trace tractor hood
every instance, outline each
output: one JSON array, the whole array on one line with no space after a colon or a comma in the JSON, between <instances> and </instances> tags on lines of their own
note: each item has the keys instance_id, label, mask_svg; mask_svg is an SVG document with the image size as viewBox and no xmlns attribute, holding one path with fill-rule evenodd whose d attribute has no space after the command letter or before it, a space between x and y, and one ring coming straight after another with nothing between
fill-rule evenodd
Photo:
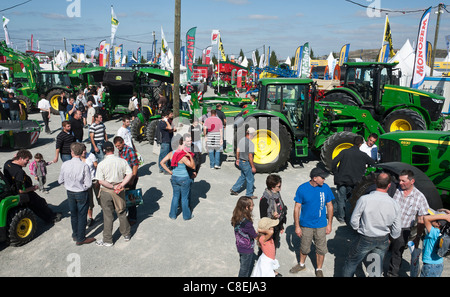
<instances>
[{"instance_id":1,"label":"tractor hood","mask_svg":"<svg viewBox=\"0 0 450 297\"><path fill-rule=\"evenodd\" d=\"M440 104L442 100L442 104L445 100L445 97L432 93L421 90L405 87L393 85L385 85L384 89L386 90L402 92L410 93L414 95L422 96L431 98L432 100L436 100L440 102L435 102Z\"/></svg>"},{"instance_id":2,"label":"tractor hood","mask_svg":"<svg viewBox=\"0 0 450 297\"><path fill-rule=\"evenodd\" d=\"M173 73L170 71L161 69L153 68L141 68L139 71L139 72L147 74L149 78L157 80L162 82L173 83Z\"/></svg>"}]
</instances>

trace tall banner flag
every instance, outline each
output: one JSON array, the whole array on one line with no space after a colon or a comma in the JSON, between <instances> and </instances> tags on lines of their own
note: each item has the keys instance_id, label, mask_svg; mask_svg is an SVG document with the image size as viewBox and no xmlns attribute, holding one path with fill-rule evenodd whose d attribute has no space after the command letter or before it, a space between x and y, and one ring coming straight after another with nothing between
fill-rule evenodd
<instances>
[{"instance_id":1,"label":"tall banner flag","mask_svg":"<svg viewBox=\"0 0 450 297\"><path fill-rule=\"evenodd\" d=\"M422 85L426 75L425 70L426 61L427 39L427 33L428 27L431 11L431 6L425 12L421 18L418 33L414 63L413 72L413 76L411 82L411 87L417 89Z\"/></svg>"},{"instance_id":2,"label":"tall banner flag","mask_svg":"<svg viewBox=\"0 0 450 297\"><path fill-rule=\"evenodd\" d=\"M432 46L431 42L427 41L426 59L426 65L430 67L431 67L432 55Z\"/></svg>"},{"instance_id":3,"label":"tall banner flag","mask_svg":"<svg viewBox=\"0 0 450 297\"><path fill-rule=\"evenodd\" d=\"M299 49L299 56L297 61L296 59L297 77L299 77L301 76L301 67L303 52L303 46L300 46Z\"/></svg>"},{"instance_id":4,"label":"tall banner flag","mask_svg":"<svg viewBox=\"0 0 450 297\"><path fill-rule=\"evenodd\" d=\"M254 67L258 67L257 59L256 57L256 53L254 50L252 53L252 59L253 65Z\"/></svg>"},{"instance_id":5,"label":"tall banner flag","mask_svg":"<svg viewBox=\"0 0 450 297\"><path fill-rule=\"evenodd\" d=\"M106 48L106 40L102 40L99 45L99 66L103 67L105 66Z\"/></svg>"},{"instance_id":6,"label":"tall banner flag","mask_svg":"<svg viewBox=\"0 0 450 297\"><path fill-rule=\"evenodd\" d=\"M216 45L218 43L219 35L220 34L219 30L213 30L211 36L211 45Z\"/></svg>"},{"instance_id":7,"label":"tall banner flag","mask_svg":"<svg viewBox=\"0 0 450 297\"><path fill-rule=\"evenodd\" d=\"M114 12L113 7L112 5L111 8L111 40L110 49L113 49L109 51L110 59L110 65L114 65L115 64L114 59L114 40L115 36L119 23L119 22Z\"/></svg>"},{"instance_id":8,"label":"tall banner flag","mask_svg":"<svg viewBox=\"0 0 450 297\"><path fill-rule=\"evenodd\" d=\"M350 47L350 44L345 44L341 49L340 55L339 58L339 64L337 65L341 66L345 63L347 62L348 58L349 51Z\"/></svg>"},{"instance_id":9,"label":"tall banner flag","mask_svg":"<svg viewBox=\"0 0 450 297\"><path fill-rule=\"evenodd\" d=\"M186 66L186 47L184 46L183 45L180 49L181 64L182 66Z\"/></svg>"},{"instance_id":10,"label":"tall banner flag","mask_svg":"<svg viewBox=\"0 0 450 297\"><path fill-rule=\"evenodd\" d=\"M380 62L387 63L389 59L390 46L387 42L385 45L384 43L380 51L378 58L378 62Z\"/></svg>"},{"instance_id":11,"label":"tall banner flag","mask_svg":"<svg viewBox=\"0 0 450 297\"><path fill-rule=\"evenodd\" d=\"M392 57L395 55L393 47L391 30L388 17L386 14L385 28L382 45L387 44L389 44L389 56Z\"/></svg>"},{"instance_id":12,"label":"tall banner flag","mask_svg":"<svg viewBox=\"0 0 450 297\"><path fill-rule=\"evenodd\" d=\"M173 64L173 54L170 49L164 35L163 29L161 26L161 58L160 56L161 61L161 65L164 69L169 70L173 70L174 65Z\"/></svg>"},{"instance_id":13,"label":"tall banner flag","mask_svg":"<svg viewBox=\"0 0 450 297\"><path fill-rule=\"evenodd\" d=\"M205 64L207 64L207 65L211 63L211 56L212 50L212 46L208 46L205 51L206 51L205 54Z\"/></svg>"},{"instance_id":14,"label":"tall banner flag","mask_svg":"<svg viewBox=\"0 0 450 297\"><path fill-rule=\"evenodd\" d=\"M294 71L298 71L298 62L300 58L300 56L301 46L299 46L296 50L294 60L293 69Z\"/></svg>"},{"instance_id":15,"label":"tall banner flag","mask_svg":"<svg viewBox=\"0 0 450 297\"><path fill-rule=\"evenodd\" d=\"M186 53L187 53L186 57L187 77L187 81L191 81L190 80L194 71L194 66L193 68L194 62L194 58L195 58L194 54L195 48L195 41L196 27L192 27L194 28L189 29L187 33L186 34Z\"/></svg>"},{"instance_id":16,"label":"tall banner flag","mask_svg":"<svg viewBox=\"0 0 450 297\"><path fill-rule=\"evenodd\" d=\"M8 24L10 20L4 16L2 18L2 22L5 35L5 40L8 47L12 47L12 44L10 39L9 34L7 27L7 23Z\"/></svg>"},{"instance_id":17,"label":"tall banner flag","mask_svg":"<svg viewBox=\"0 0 450 297\"><path fill-rule=\"evenodd\" d=\"M310 74L311 63L310 60L310 51L309 42L308 42L304 44L302 54L301 62L301 66L300 77L303 78L308 78Z\"/></svg>"},{"instance_id":18,"label":"tall banner flag","mask_svg":"<svg viewBox=\"0 0 450 297\"><path fill-rule=\"evenodd\" d=\"M141 63L142 55L142 51L140 46L137 50L137 62L138 64Z\"/></svg>"},{"instance_id":19,"label":"tall banner flag","mask_svg":"<svg viewBox=\"0 0 450 297\"><path fill-rule=\"evenodd\" d=\"M219 35L219 45L218 47L223 61L226 61L227 59L224 51L223 46L222 40L220 34Z\"/></svg>"},{"instance_id":20,"label":"tall banner flag","mask_svg":"<svg viewBox=\"0 0 450 297\"><path fill-rule=\"evenodd\" d=\"M445 36L445 37L447 49L447 56L450 52L450 35L449 35Z\"/></svg>"}]
</instances>

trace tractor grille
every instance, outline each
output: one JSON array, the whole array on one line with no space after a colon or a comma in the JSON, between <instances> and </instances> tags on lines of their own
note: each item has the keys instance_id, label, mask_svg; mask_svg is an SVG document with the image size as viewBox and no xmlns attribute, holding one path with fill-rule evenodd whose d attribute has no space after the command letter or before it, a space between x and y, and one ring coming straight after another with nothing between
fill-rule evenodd
<instances>
[{"instance_id":1,"label":"tractor grille","mask_svg":"<svg viewBox=\"0 0 450 297\"><path fill-rule=\"evenodd\" d=\"M431 98L424 96L420 96L420 98L421 106L427 110L428 110L430 117L432 121L437 121L441 115L442 110L444 102L442 101L434 100Z\"/></svg>"},{"instance_id":2,"label":"tractor grille","mask_svg":"<svg viewBox=\"0 0 450 297\"><path fill-rule=\"evenodd\" d=\"M397 162L401 161L401 149L399 143L398 143L394 141L385 139L381 139L379 145L380 143L379 151L380 157L380 161L381 163L390 162Z\"/></svg>"},{"instance_id":3,"label":"tractor grille","mask_svg":"<svg viewBox=\"0 0 450 297\"><path fill-rule=\"evenodd\" d=\"M429 149L425 146L419 145L414 145L411 152L411 164L419 169L424 172L425 172L429 169L431 159L430 158L430 153Z\"/></svg>"}]
</instances>

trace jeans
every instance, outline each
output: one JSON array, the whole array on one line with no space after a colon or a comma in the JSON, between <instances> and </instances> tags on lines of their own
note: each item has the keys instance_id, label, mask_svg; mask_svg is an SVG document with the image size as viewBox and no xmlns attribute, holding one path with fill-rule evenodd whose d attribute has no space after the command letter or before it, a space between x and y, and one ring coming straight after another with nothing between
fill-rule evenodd
<instances>
[{"instance_id":1,"label":"jeans","mask_svg":"<svg viewBox=\"0 0 450 297\"><path fill-rule=\"evenodd\" d=\"M241 173L241 175L231 189L235 192L239 192L244 185L246 184L246 196L253 196L254 178L254 174L253 174L251 166L249 162L244 160L240 160L239 162L239 166Z\"/></svg>"},{"instance_id":2,"label":"jeans","mask_svg":"<svg viewBox=\"0 0 450 297\"><path fill-rule=\"evenodd\" d=\"M16 110L10 110L10 118L12 121L16 121L20 120L20 111Z\"/></svg>"},{"instance_id":3,"label":"jeans","mask_svg":"<svg viewBox=\"0 0 450 297\"><path fill-rule=\"evenodd\" d=\"M102 140L100 141L95 141L95 144L99 150L99 152L95 152L94 146L92 144L91 146L91 150L90 152L95 154L96 157L98 161L98 163L102 161L104 158L103 145L104 141Z\"/></svg>"},{"instance_id":4,"label":"jeans","mask_svg":"<svg viewBox=\"0 0 450 297\"><path fill-rule=\"evenodd\" d=\"M213 149L214 148L209 148L208 151L210 162L210 167L213 168L216 166L220 166L221 165L220 160L221 162L221 148L217 148Z\"/></svg>"},{"instance_id":5,"label":"jeans","mask_svg":"<svg viewBox=\"0 0 450 297\"><path fill-rule=\"evenodd\" d=\"M171 148L171 144L169 143L161 143L159 158L158 164L160 171L162 171L164 170L162 166L160 164L161 162L168 153L169 155ZM166 165L170 164L171 163L167 162Z\"/></svg>"},{"instance_id":6,"label":"jeans","mask_svg":"<svg viewBox=\"0 0 450 297\"><path fill-rule=\"evenodd\" d=\"M45 131L46 133L50 133L49 122L49 112L41 112L41 115L44 122L45 127Z\"/></svg>"},{"instance_id":7,"label":"jeans","mask_svg":"<svg viewBox=\"0 0 450 297\"><path fill-rule=\"evenodd\" d=\"M404 252L411 230L408 228L402 228L402 230L401 234L398 238L394 239L391 239L390 249L391 253L391 260L390 260L388 273L387 273L389 277L397 277L399 276L399 272L402 260L403 250Z\"/></svg>"},{"instance_id":8,"label":"jeans","mask_svg":"<svg viewBox=\"0 0 450 297\"><path fill-rule=\"evenodd\" d=\"M443 263L437 264L430 264L424 263L422 268L421 269L420 277L441 277L441 275L443 271Z\"/></svg>"},{"instance_id":9,"label":"jeans","mask_svg":"<svg viewBox=\"0 0 450 297\"><path fill-rule=\"evenodd\" d=\"M169 216L172 219L176 219L179 205L181 198L181 205L183 217L184 220L189 220L192 216L190 206L190 191L192 180L190 177L185 177L171 176L171 182L173 190L173 196L170 209Z\"/></svg>"},{"instance_id":10,"label":"jeans","mask_svg":"<svg viewBox=\"0 0 450 297\"><path fill-rule=\"evenodd\" d=\"M353 277L357 267L366 257L372 255L375 257L368 257L368 262L371 262L367 269L370 276L380 277L382 273L383 269L383 263L384 257L389 247L389 237L388 235L380 237L369 237L358 234L358 236L352 244L350 248L349 252L344 264L343 271L343 277Z\"/></svg>"},{"instance_id":11,"label":"jeans","mask_svg":"<svg viewBox=\"0 0 450 297\"><path fill-rule=\"evenodd\" d=\"M240 268L239 272L238 277L250 277L250 276L252 272L255 261L255 257L254 253L248 254L243 253L239 253L240 261Z\"/></svg>"},{"instance_id":12,"label":"jeans","mask_svg":"<svg viewBox=\"0 0 450 297\"><path fill-rule=\"evenodd\" d=\"M335 214L336 218L340 221L344 221L345 219L345 208L347 200L348 194L353 190L353 186L339 185L337 188L337 193L335 201Z\"/></svg>"},{"instance_id":13,"label":"jeans","mask_svg":"<svg viewBox=\"0 0 450 297\"><path fill-rule=\"evenodd\" d=\"M59 115L60 115L62 123L64 121L66 121L66 112L64 111L59 111Z\"/></svg>"},{"instance_id":14,"label":"jeans","mask_svg":"<svg viewBox=\"0 0 450 297\"><path fill-rule=\"evenodd\" d=\"M61 161L64 162L65 162L72 159L72 158L71 154L61 154Z\"/></svg>"},{"instance_id":15,"label":"jeans","mask_svg":"<svg viewBox=\"0 0 450 297\"><path fill-rule=\"evenodd\" d=\"M81 242L85 240L85 236L87 220L87 214L89 206L89 200L88 191L80 192L72 192L67 190L69 208L71 215L72 237L76 238L76 242Z\"/></svg>"}]
</instances>

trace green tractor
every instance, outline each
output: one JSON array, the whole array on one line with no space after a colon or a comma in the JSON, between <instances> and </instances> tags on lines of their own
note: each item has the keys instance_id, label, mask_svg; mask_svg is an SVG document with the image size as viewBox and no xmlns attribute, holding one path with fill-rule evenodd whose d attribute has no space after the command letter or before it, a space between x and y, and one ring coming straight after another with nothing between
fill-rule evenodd
<instances>
[{"instance_id":1,"label":"green tractor","mask_svg":"<svg viewBox=\"0 0 450 297\"><path fill-rule=\"evenodd\" d=\"M33 212L28 208L24 202L27 199L21 195L15 195L1 172L0 175L0 242L5 242L13 246L20 246L26 244L34 238L37 228L37 222L36 217Z\"/></svg>"},{"instance_id":2,"label":"green tractor","mask_svg":"<svg viewBox=\"0 0 450 297\"><path fill-rule=\"evenodd\" d=\"M398 131L396 132L388 133L381 135L378 141L379 145L380 162L399 162L413 166L417 168L429 177L439 192L441 198L444 203L450 204L450 131Z\"/></svg>"},{"instance_id":3,"label":"green tractor","mask_svg":"<svg viewBox=\"0 0 450 297\"><path fill-rule=\"evenodd\" d=\"M256 106L248 107L236 117L234 125L235 129L235 145L244 134L247 127L254 127L257 133L253 140L255 147L254 161L257 172L276 172L283 168L289 160L308 156L310 151L320 153L322 161L329 170L332 160L341 150L349 147L352 143L353 137L358 134L366 138L371 132L379 135L384 133L382 126L374 119L369 111L358 107L345 105L339 102L316 102L317 94L316 85L312 79L288 78L264 78L259 81L259 96Z\"/></svg>"},{"instance_id":4,"label":"green tractor","mask_svg":"<svg viewBox=\"0 0 450 297\"><path fill-rule=\"evenodd\" d=\"M62 91L73 92L72 84L69 75L69 71L43 70L40 69L39 61L35 58L26 54L14 50L6 45L6 41L0 41L0 55L4 56L10 61L23 64L25 72L17 74L17 75L20 80L21 87L16 90L16 96L24 107L28 113L36 106L42 95L46 96L51 105L52 112L57 114L58 106L58 100ZM21 120L26 119L25 115ZM12 84L15 83L13 78Z\"/></svg>"},{"instance_id":5,"label":"green tractor","mask_svg":"<svg viewBox=\"0 0 450 297\"><path fill-rule=\"evenodd\" d=\"M357 106L370 112L373 118L382 124L383 128L386 132L390 132L398 130L406 131L411 130L443 130L444 119L441 114L445 99L445 97L412 88L398 86L398 80L402 73L394 67L399 63L384 63L358 62L356 63L344 63L345 70L341 80L342 85L326 93L323 101L340 102L346 105Z\"/></svg>"}]
</instances>

